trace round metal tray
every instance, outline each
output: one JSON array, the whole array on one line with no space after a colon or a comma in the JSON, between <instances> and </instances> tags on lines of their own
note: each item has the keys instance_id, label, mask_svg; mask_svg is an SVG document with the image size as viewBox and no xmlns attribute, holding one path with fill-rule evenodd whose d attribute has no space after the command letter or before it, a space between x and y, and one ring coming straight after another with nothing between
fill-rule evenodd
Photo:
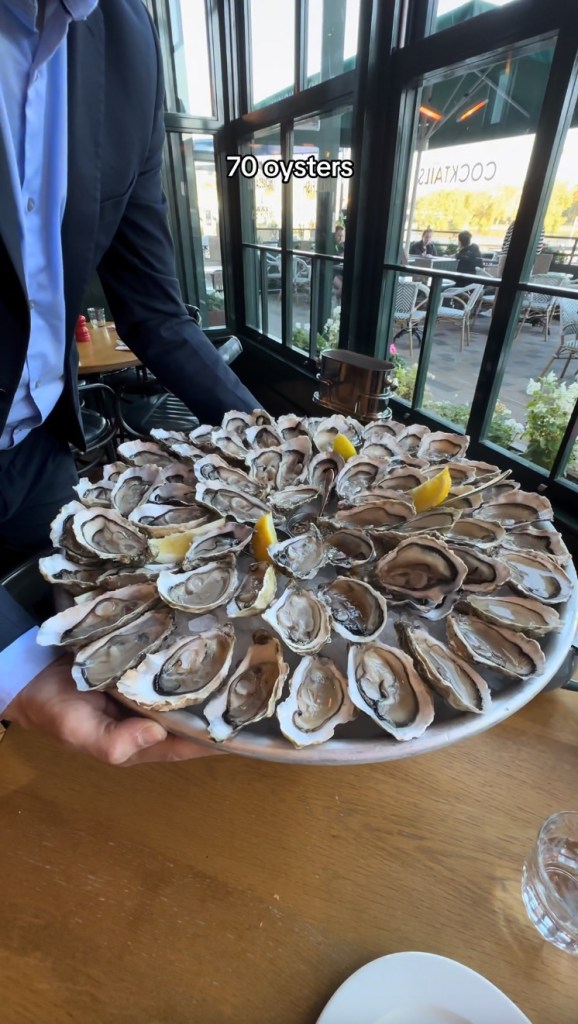
<instances>
[{"instance_id":1,"label":"round metal tray","mask_svg":"<svg viewBox=\"0 0 578 1024\"><path fill-rule=\"evenodd\" d=\"M570 564L566 568L574 583L572 598L565 606L557 606L563 621L562 629L548 637L541 643L547 659L545 671L519 683L482 670L492 690L492 705L490 711L482 715L454 712L435 695L436 719L420 738L399 742L382 730L365 715L361 715L353 722L337 728L336 737L322 744L297 749L282 735L275 717L247 727L218 746L224 751L254 758L283 763L309 765L351 765L395 760L441 749L468 737L479 734L511 716L545 688L561 668L572 645L578 624L578 581L574 567ZM114 692L115 697L140 714L158 721L171 732L214 747L200 708L169 712L156 712L142 707ZM400 611L390 613L388 624L380 639L387 643L396 644L393 621L405 614ZM337 639L322 652L343 660L345 642ZM427 623L432 633L443 637L443 621ZM259 616L246 630L258 628L263 623Z\"/></svg>"}]
</instances>

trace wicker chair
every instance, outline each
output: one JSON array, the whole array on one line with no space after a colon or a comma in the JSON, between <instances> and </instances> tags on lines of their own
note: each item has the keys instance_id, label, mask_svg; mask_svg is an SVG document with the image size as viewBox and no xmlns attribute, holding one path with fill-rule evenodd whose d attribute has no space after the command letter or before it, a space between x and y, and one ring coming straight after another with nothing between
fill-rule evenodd
<instances>
[{"instance_id":1,"label":"wicker chair","mask_svg":"<svg viewBox=\"0 0 578 1024\"><path fill-rule=\"evenodd\" d=\"M417 335L418 343L422 339L418 327L425 317L425 312L418 308L425 300L417 297L422 293L427 297L430 293L422 284L415 282L398 282L395 298L395 308L393 321L394 325L398 330L394 337L394 341L404 332L408 332L409 354L413 358L413 335Z\"/></svg>"},{"instance_id":2,"label":"wicker chair","mask_svg":"<svg viewBox=\"0 0 578 1024\"><path fill-rule=\"evenodd\" d=\"M558 297L546 294L529 292L522 306L522 315L517 329L516 336L519 334L524 324L529 321L535 322L542 321L544 329L544 338L547 340L551 320L559 301ZM531 279L532 283L546 286L550 285L555 287L563 285L568 282L566 276L558 276L550 274L536 274Z\"/></svg>"},{"instance_id":3,"label":"wicker chair","mask_svg":"<svg viewBox=\"0 0 578 1024\"><path fill-rule=\"evenodd\" d=\"M437 314L437 321L446 321L459 324L461 329L460 344L460 351L464 350L464 343L469 346L470 338L470 322L474 319L477 305L484 291L484 284L472 284L461 287L457 286L445 289L441 295L441 302ZM412 318L418 323L425 318L425 311L417 311Z\"/></svg>"},{"instance_id":4,"label":"wicker chair","mask_svg":"<svg viewBox=\"0 0 578 1024\"><path fill-rule=\"evenodd\" d=\"M545 376L556 359L567 357L559 379L562 379L565 375L572 359L578 357L578 296L576 299L564 298L559 299L561 334L560 345L542 372L541 376Z\"/></svg>"}]
</instances>

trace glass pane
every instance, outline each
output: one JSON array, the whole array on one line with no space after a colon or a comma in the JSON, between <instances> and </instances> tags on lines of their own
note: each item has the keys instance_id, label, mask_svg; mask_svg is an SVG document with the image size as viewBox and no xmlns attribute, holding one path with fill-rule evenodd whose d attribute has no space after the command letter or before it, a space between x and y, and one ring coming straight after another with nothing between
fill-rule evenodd
<instances>
[{"instance_id":1,"label":"glass pane","mask_svg":"<svg viewBox=\"0 0 578 1024\"><path fill-rule=\"evenodd\" d=\"M309 0L308 7L307 42L307 59L306 63L307 85L310 86L340 74L355 67L359 18L359 0Z\"/></svg>"},{"instance_id":2,"label":"glass pane","mask_svg":"<svg viewBox=\"0 0 578 1024\"><path fill-rule=\"evenodd\" d=\"M295 17L294 3L286 0L250 0L250 43L251 91L253 108L292 94L294 90Z\"/></svg>"},{"instance_id":3,"label":"glass pane","mask_svg":"<svg viewBox=\"0 0 578 1024\"><path fill-rule=\"evenodd\" d=\"M200 307L204 326L217 326L225 324L223 281L219 228L219 211L213 141L213 136L172 131L167 134L163 173L165 190L170 198L169 214L177 261L177 270L185 301Z\"/></svg>"},{"instance_id":4,"label":"glass pane","mask_svg":"<svg viewBox=\"0 0 578 1024\"><path fill-rule=\"evenodd\" d=\"M317 321L314 326L313 359L320 352L326 349L336 349L339 345L341 306L342 266L326 259L299 257L292 257L293 273L292 338L289 345L306 355L309 355L309 342L312 306L315 301L317 312Z\"/></svg>"},{"instance_id":5,"label":"glass pane","mask_svg":"<svg viewBox=\"0 0 578 1024\"><path fill-rule=\"evenodd\" d=\"M296 162L305 166L306 176L292 178L293 219L292 230L292 248L326 254L343 256L352 167L351 156L352 111L347 109L316 117L309 117L295 122L293 155Z\"/></svg>"},{"instance_id":6,"label":"glass pane","mask_svg":"<svg viewBox=\"0 0 578 1024\"><path fill-rule=\"evenodd\" d=\"M215 115L211 71L209 63L209 50L205 4L205 0L169 0L170 32L176 84L176 97L171 100L169 89L167 93L170 111L200 116L211 116Z\"/></svg>"},{"instance_id":7,"label":"glass pane","mask_svg":"<svg viewBox=\"0 0 578 1024\"><path fill-rule=\"evenodd\" d=\"M241 193L243 217L242 223L243 241L264 245L279 246L282 217L282 199L283 189L282 182L276 171L281 155L281 143L280 128L276 126L258 132L251 136L243 146L243 160L237 173L241 173ZM264 165L269 174L264 174Z\"/></svg>"},{"instance_id":8,"label":"glass pane","mask_svg":"<svg viewBox=\"0 0 578 1024\"><path fill-rule=\"evenodd\" d=\"M244 279L246 324L261 332L262 326L261 287L260 266L260 254L257 250L245 247L243 251L244 265Z\"/></svg>"},{"instance_id":9,"label":"glass pane","mask_svg":"<svg viewBox=\"0 0 578 1024\"><path fill-rule=\"evenodd\" d=\"M438 0L436 12L436 19L433 31L437 32L448 28L460 22L465 21L494 9L504 7L514 0Z\"/></svg>"},{"instance_id":10,"label":"glass pane","mask_svg":"<svg viewBox=\"0 0 578 1024\"><path fill-rule=\"evenodd\" d=\"M405 251L410 257L454 255L464 249L457 270L472 273L477 265L498 263L506 241L508 229L515 217L526 175L554 50L550 47L512 55L505 60L469 70L466 66L445 79L431 77L423 83L419 98L411 180L406 208ZM471 233L471 239L463 245L458 236L464 232Z\"/></svg>"}]
</instances>

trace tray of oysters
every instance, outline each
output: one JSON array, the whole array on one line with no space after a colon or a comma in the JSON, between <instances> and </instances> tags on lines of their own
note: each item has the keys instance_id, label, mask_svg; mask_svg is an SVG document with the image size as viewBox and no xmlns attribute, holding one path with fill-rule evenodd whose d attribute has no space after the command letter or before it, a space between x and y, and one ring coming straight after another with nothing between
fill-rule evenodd
<instances>
[{"instance_id":1,"label":"tray of oysters","mask_svg":"<svg viewBox=\"0 0 578 1024\"><path fill-rule=\"evenodd\" d=\"M104 466L99 480L83 478L52 524L54 553L40 560L41 574L54 585L59 612L42 625L37 642L69 649L74 655L73 676L80 690L110 690L124 703L180 734L244 755L286 762L332 764L383 761L434 750L479 732L509 716L542 690L563 664L576 631L578 601L574 568L545 497L523 491L508 471L467 458L468 437L383 418L364 424L340 414L327 417L272 416L258 409L251 414L228 412L218 428L203 424L189 434L157 428L149 440L120 443L115 463ZM418 513L414 501L420 487L446 467L452 484L444 501ZM335 438L347 439L345 459ZM263 543L262 524L274 526Z\"/></svg>"}]
</instances>

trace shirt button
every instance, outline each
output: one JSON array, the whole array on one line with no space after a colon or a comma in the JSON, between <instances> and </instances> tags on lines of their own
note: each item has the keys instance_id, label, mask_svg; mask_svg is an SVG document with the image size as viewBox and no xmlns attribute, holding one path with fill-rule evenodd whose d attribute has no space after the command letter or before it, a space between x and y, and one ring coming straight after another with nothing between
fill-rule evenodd
<instances>
[{"instance_id":1,"label":"shirt button","mask_svg":"<svg viewBox=\"0 0 578 1024\"><path fill-rule=\"evenodd\" d=\"M35 380L33 386L34 390L37 390L41 385L41 381L39 380Z\"/></svg>"},{"instance_id":2,"label":"shirt button","mask_svg":"<svg viewBox=\"0 0 578 1024\"><path fill-rule=\"evenodd\" d=\"M29 304L29 309L32 310L35 308L35 302L31 300L29 300L28 306Z\"/></svg>"},{"instance_id":3,"label":"shirt button","mask_svg":"<svg viewBox=\"0 0 578 1024\"><path fill-rule=\"evenodd\" d=\"M28 212L32 212L35 208L35 202L33 198L29 198L27 202L27 210Z\"/></svg>"}]
</instances>

